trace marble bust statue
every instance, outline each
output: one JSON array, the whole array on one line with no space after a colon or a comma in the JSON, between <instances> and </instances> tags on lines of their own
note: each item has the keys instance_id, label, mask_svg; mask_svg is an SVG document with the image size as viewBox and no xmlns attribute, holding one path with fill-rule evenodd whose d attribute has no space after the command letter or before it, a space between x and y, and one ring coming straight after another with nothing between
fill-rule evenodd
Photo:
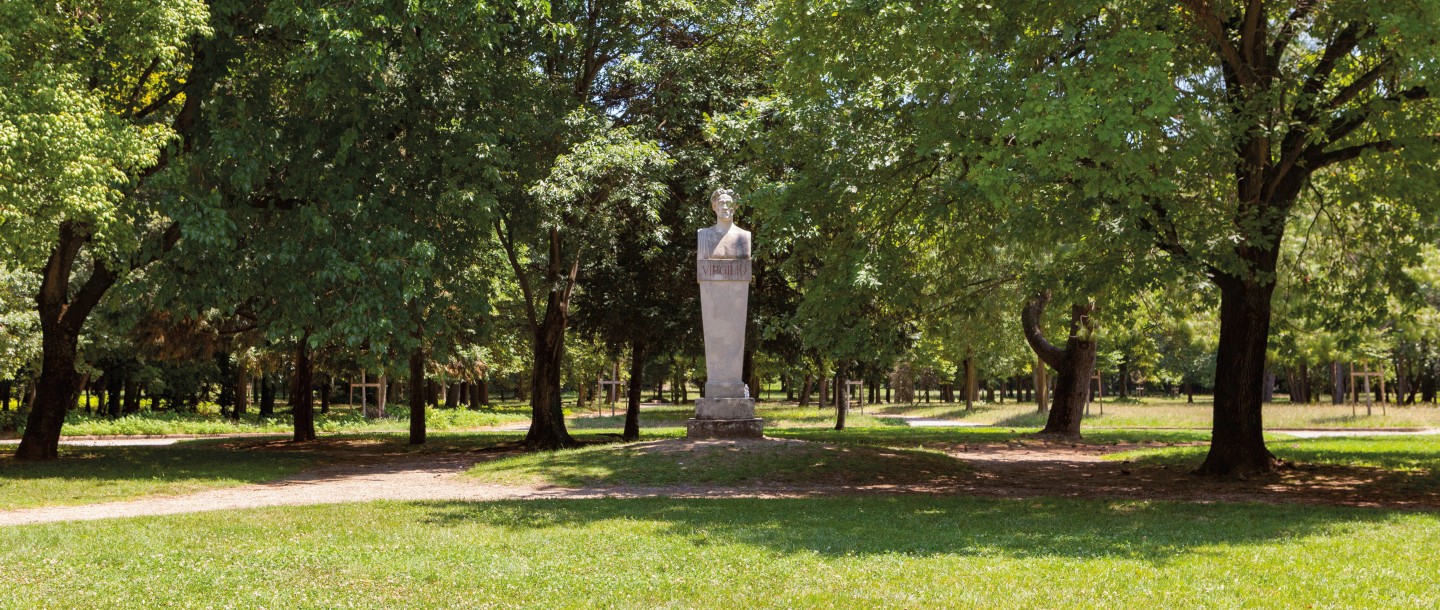
<instances>
[{"instance_id":1,"label":"marble bust statue","mask_svg":"<svg viewBox=\"0 0 1440 610\"><path fill-rule=\"evenodd\" d=\"M698 230L697 236L697 260L714 259L749 259L751 251L751 233L733 224L735 199L731 190L720 189L711 194L710 203L716 215L716 225Z\"/></svg>"},{"instance_id":2,"label":"marble bust statue","mask_svg":"<svg viewBox=\"0 0 1440 610\"><path fill-rule=\"evenodd\" d=\"M716 225L697 230L697 280L699 284L707 379L702 397L696 401L696 416L687 423L687 436L691 438L761 437L762 421L755 417L754 402L742 377L749 286L751 279L751 233L734 225L735 200L733 192L720 188L711 195L710 204L716 216Z\"/></svg>"}]
</instances>

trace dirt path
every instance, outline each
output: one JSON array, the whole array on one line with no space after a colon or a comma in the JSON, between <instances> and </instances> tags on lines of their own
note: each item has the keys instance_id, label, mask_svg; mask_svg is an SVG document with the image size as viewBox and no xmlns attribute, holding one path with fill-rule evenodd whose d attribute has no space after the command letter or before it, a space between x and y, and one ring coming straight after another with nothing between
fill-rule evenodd
<instances>
[{"instance_id":1,"label":"dirt path","mask_svg":"<svg viewBox=\"0 0 1440 610\"><path fill-rule=\"evenodd\" d=\"M1369 468L1305 467L1247 480L1220 480L1192 477L1186 469L1163 466L1144 466L1104 459L1107 454L1156 445L1085 445L1026 441L1005 443L944 446L945 452L972 465L973 473L935 485L895 485L808 486L761 484L737 488L708 486L571 488L485 484L458 476L478 462L503 456L508 452L478 451L389 458L319 468L273 482L185 494L95 504L0 511L0 526L188 513L248 508L394 500L401 501L447 500L474 501L556 498L643 497L659 496L693 498L750 497L770 498L894 494L962 495L1009 498L1056 497L1107 499L1297 503L1440 511L1440 491L1419 489L1404 474Z\"/></svg>"}]
</instances>

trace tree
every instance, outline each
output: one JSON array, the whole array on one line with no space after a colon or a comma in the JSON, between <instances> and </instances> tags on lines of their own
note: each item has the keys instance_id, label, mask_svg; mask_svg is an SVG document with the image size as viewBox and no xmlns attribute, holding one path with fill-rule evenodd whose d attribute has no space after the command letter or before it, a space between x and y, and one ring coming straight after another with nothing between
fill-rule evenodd
<instances>
[{"instance_id":1,"label":"tree","mask_svg":"<svg viewBox=\"0 0 1440 610\"><path fill-rule=\"evenodd\" d=\"M1435 199L1417 195L1433 191L1437 179L1434 99L1440 6L1432 2L1396 3L1341 2L1185 1L1178 8L1147 2L1011 3L1002 9L956 4L834 2L783 4L782 16L800 68L819 75L816 87L875 82L857 95L879 107L923 107L936 138L970 152L983 144L971 174L977 185L1021 200L1040 183L1070 190L1080 196L1053 211L1052 221L1099 225L1131 244L1142 235L1163 256L1162 267L1204 273L1221 292L1212 446L1200 472L1219 475L1269 471L1277 465L1262 437L1261 406L1273 294L1282 239L1305 188L1325 188L1328 198L1359 202L1378 198L1434 218ZM1426 231L1426 226L1405 226L1400 231Z\"/></svg>"},{"instance_id":2,"label":"tree","mask_svg":"<svg viewBox=\"0 0 1440 610\"><path fill-rule=\"evenodd\" d=\"M1 7L0 76L7 84L7 93L0 101L0 198L0 252L5 259L36 270L42 279L35 295L42 336L42 362L35 401L16 458L40 460L55 458L66 412L75 405L82 378L76 370L78 339L88 317L112 285L130 270L150 263L173 244L178 235L162 221L154 224L157 193L146 190L148 181L189 145L213 61L205 56L210 14L205 4L194 0L158 0L138 3L99 3L77 11L61 6L9 1Z\"/></svg>"},{"instance_id":3,"label":"tree","mask_svg":"<svg viewBox=\"0 0 1440 610\"><path fill-rule=\"evenodd\" d=\"M1091 317L1096 309L1093 303L1071 305L1070 311L1069 334L1063 349L1054 345L1044 337L1040 320L1051 297L1047 292L1028 299L1022 313L1022 323L1026 340L1044 363L1055 369L1057 373L1052 403L1046 425L1041 431L1040 435L1067 438L1079 438L1081 421L1089 400L1091 379L1096 359L1096 327Z\"/></svg>"}]
</instances>

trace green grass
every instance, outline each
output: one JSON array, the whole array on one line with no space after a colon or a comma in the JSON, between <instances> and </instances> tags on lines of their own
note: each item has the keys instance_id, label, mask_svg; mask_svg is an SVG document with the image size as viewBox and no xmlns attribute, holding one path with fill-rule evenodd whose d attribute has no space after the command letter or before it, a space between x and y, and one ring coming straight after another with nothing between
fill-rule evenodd
<instances>
[{"instance_id":1,"label":"green grass","mask_svg":"<svg viewBox=\"0 0 1440 610\"><path fill-rule=\"evenodd\" d=\"M69 414L61 434L68 436L182 435L196 435L250 433L289 433L293 431L293 419L286 414L262 419L256 416L253 409L239 423L221 416L217 411L207 408L197 412L146 411L115 419L74 410ZM408 409L403 405L390 405L386 416L367 420L358 411L336 405L329 414L316 414L316 430L321 434L340 433L393 432L408 430ZM467 430L510 423L529 421L528 406L524 411L508 406L480 410L427 408L427 429L436 431Z\"/></svg>"},{"instance_id":2,"label":"green grass","mask_svg":"<svg viewBox=\"0 0 1440 610\"><path fill-rule=\"evenodd\" d=\"M16 462L8 453L0 454L0 510L50 505L82 504L127 499L146 495L187 493L212 488L233 486L277 479L297 472L317 462L316 454L303 451L246 451L235 447L201 443L187 443L166 447L61 447L61 460L46 462Z\"/></svg>"},{"instance_id":3,"label":"green grass","mask_svg":"<svg viewBox=\"0 0 1440 610\"><path fill-rule=\"evenodd\" d=\"M1375 468L1417 474L1440 475L1440 436L1421 435L1398 437L1352 437L1305 439L1268 439L1268 447L1278 458L1295 463ZM1123 460L1127 459L1145 463L1195 466L1205 458L1207 446L1138 449L1113 455L1109 459Z\"/></svg>"},{"instance_id":4,"label":"green grass","mask_svg":"<svg viewBox=\"0 0 1440 610\"><path fill-rule=\"evenodd\" d=\"M963 462L938 452L779 441L688 443L675 440L619 445L592 446L572 451L529 453L476 465L468 475L487 482L514 484L548 484L566 487L630 485L649 486L686 485L858 485L938 482L970 470Z\"/></svg>"},{"instance_id":5,"label":"green grass","mask_svg":"<svg viewBox=\"0 0 1440 610\"><path fill-rule=\"evenodd\" d=\"M823 410L812 407L803 408L775 403L758 403L756 407L756 416L764 419L766 427L825 427L834 425L836 416L833 408ZM694 405L677 406L644 406L640 412L640 424L642 428L684 427L688 419L694 416ZM608 406L598 412L604 414L599 416L593 415L598 411L588 410L574 412L584 417L572 417L568 425L575 429L618 429L624 426L624 404L619 404L613 417ZM903 422L893 418L877 417L875 412L861 413L857 409L847 413L847 426L905 426Z\"/></svg>"},{"instance_id":6,"label":"green grass","mask_svg":"<svg viewBox=\"0 0 1440 610\"><path fill-rule=\"evenodd\" d=\"M988 443L1027 442L1038 429L1034 428L956 427L911 428L905 427L857 428L838 431L823 429L766 429L766 434L773 437L877 447L916 447ZM1183 430L1095 430L1085 431L1083 442L1089 444L1108 444L1150 442L1181 443L1209 440L1209 432Z\"/></svg>"},{"instance_id":7,"label":"green grass","mask_svg":"<svg viewBox=\"0 0 1440 610\"><path fill-rule=\"evenodd\" d=\"M1374 407L1372 415L1367 416L1365 406L1321 404L1294 404L1280 402L1266 405L1263 414L1266 427L1270 429L1305 428L1440 428L1440 407L1430 405ZM1108 398L1104 404L1091 403L1091 413L1084 421L1085 428L1186 428L1209 429L1212 421L1212 407L1207 397L1197 397L1197 403L1190 404L1181 399L1135 398L1133 402L1117 403ZM875 407L882 413L971 421L1002 426L1043 427L1045 416L1037 412L1035 404L1007 402L1003 404L978 404L968 412L962 404L928 403L881 405Z\"/></svg>"},{"instance_id":8,"label":"green grass","mask_svg":"<svg viewBox=\"0 0 1440 610\"><path fill-rule=\"evenodd\" d=\"M265 509L151 518L0 528L0 607L150 608L157 607L544 607L548 608L1061 607L1098 608L1143 607L1437 607L1440 576L1432 557L1440 542L1440 518L1432 514L1299 506L899 497L881 498L687 500L659 499L469 503L388 503Z\"/></svg>"},{"instance_id":9,"label":"green grass","mask_svg":"<svg viewBox=\"0 0 1440 610\"><path fill-rule=\"evenodd\" d=\"M434 434L423 447L408 446L405 436L373 434L324 438L316 443L292 444L280 439L202 440L183 442L168 446L94 447L61 446L61 459L48 462L22 462L14 460L9 449L0 454L0 510L46 506L84 504L129 499L154 495L180 494L274 480L323 464L371 458L384 458L408 454L462 451L518 440L516 433Z\"/></svg>"}]
</instances>

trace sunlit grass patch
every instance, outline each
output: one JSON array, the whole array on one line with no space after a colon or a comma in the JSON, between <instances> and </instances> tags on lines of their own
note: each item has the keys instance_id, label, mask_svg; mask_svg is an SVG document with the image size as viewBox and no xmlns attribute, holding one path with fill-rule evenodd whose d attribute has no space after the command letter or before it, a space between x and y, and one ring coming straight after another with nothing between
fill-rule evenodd
<instances>
[{"instance_id":1,"label":"sunlit grass patch","mask_svg":"<svg viewBox=\"0 0 1440 610\"><path fill-rule=\"evenodd\" d=\"M568 500L554 501L382 503L260 509L177 516L0 528L0 607L23 607L41 600L76 608L206 606L319 608L324 607L764 608L983 607L1009 608L1254 607L1434 607L1440 579L1431 555L1440 544L1440 519L1436 515L1324 507L910 496L885 498Z\"/></svg>"},{"instance_id":2,"label":"sunlit grass patch","mask_svg":"<svg viewBox=\"0 0 1440 610\"><path fill-rule=\"evenodd\" d=\"M1268 448L1280 459L1293 463L1376 468L1425 476L1440 481L1440 436L1430 435L1410 436L1365 436L1306 439L1268 437ZM1190 466L1198 465L1205 457L1208 446L1139 449L1111 455L1107 459L1136 461L1142 463Z\"/></svg>"}]
</instances>

